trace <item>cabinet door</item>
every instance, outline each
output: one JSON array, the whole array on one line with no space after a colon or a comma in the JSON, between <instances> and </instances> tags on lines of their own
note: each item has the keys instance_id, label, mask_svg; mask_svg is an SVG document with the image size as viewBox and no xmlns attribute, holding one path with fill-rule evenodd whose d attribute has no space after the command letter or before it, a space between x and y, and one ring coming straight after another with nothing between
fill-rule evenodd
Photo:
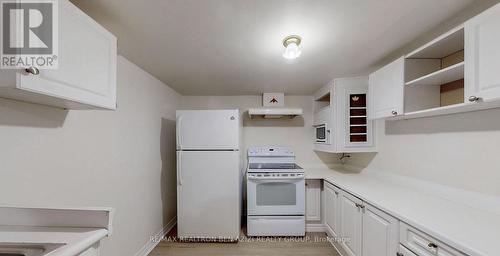
<instances>
[{"instance_id":1,"label":"cabinet door","mask_svg":"<svg viewBox=\"0 0 500 256\"><path fill-rule=\"evenodd\" d=\"M399 221L393 217L385 213L370 205L365 205L363 212L363 245L362 256L393 256L398 252L399 236Z\"/></svg>"},{"instance_id":2,"label":"cabinet door","mask_svg":"<svg viewBox=\"0 0 500 256\"><path fill-rule=\"evenodd\" d=\"M40 70L39 75L18 75L18 82L17 87L21 89L88 105L110 109L116 109L116 63L117 53L116 38L84 13L67 0L58 1L59 18L58 47L58 69L50 70Z\"/></svg>"},{"instance_id":3,"label":"cabinet door","mask_svg":"<svg viewBox=\"0 0 500 256\"><path fill-rule=\"evenodd\" d=\"M324 200L325 210L325 225L328 230L334 237L338 237L340 233L340 229L339 226L340 220L339 216L341 212L340 211L340 191L332 185L326 182L325 183L324 190L325 196Z\"/></svg>"},{"instance_id":4,"label":"cabinet door","mask_svg":"<svg viewBox=\"0 0 500 256\"><path fill-rule=\"evenodd\" d=\"M499 30L500 26L500 4L497 5L468 21L465 25L465 55L466 67L465 75L466 83L465 90L466 102L470 96L478 97L485 101L500 100L500 65L500 34Z\"/></svg>"},{"instance_id":5,"label":"cabinet door","mask_svg":"<svg viewBox=\"0 0 500 256\"><path fill-rule=\"evenodd\" d=\"M404 57L401 58L391 63L379 70L373 73L369 77L369 97L368 101L369 107L368 109L369 119L379 119L403 114L404 90Z\"/></svg>"},{"instance_id":6,"label":"cabinet door","mask_svg":"<svg viewBox=\"0 0 500 256\"><path fill-rule=\"evenodd\" d=\"M346 239L342 244L343 248L349 256L357 256L361 255L362 251L362 220L363 216L361 206L363 202L359 199L347 193L343 192L340 199L341 207L340 205L341 212L340 216L341 236L342 238Z\"/></svg>"},{"instance_id":7,"label":"cabinet door","mask_svg":"<svg viewBox=\"0 0 500 256\"><path fill-rule=\"evenodd\" d=\"M307 180L306 183L306 221L321 221L321 181L319 180Z\"/></svg>"}]
</instances>

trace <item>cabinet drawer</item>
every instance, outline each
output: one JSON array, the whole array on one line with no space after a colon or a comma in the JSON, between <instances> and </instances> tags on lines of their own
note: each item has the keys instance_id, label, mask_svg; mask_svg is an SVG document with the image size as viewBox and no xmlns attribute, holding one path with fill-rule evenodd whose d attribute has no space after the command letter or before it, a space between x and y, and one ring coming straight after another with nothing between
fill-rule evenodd
<instances>
[{"instance_id":1,"label":"cabinet drawer","mask_svg":"<svg viewBox=\"0 0 500 256\"><path fill-rule=\"evenodd\" d=\"M419 256L415 254L402 245L400 245L399 251L397 255L398 256Z\"/></svg>"},{"instance_id":2,"label":"cabinet drawer","mask_svg":"<svg viewBox=\"0 0 500 256\"><path fill-rule=\"evenodd\" d=\"M401 222L400 229L400 243L404 246L409 249L413 252L420 256L464 256L466 255L437 240L430 236L410 226L405 223Z\"/></svg>"}]
</instances>

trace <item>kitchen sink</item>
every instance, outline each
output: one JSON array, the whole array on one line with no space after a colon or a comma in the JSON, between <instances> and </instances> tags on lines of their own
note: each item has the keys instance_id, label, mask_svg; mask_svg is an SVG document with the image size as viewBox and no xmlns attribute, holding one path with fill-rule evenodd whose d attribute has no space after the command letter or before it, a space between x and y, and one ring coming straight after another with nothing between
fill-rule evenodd
<instances>
[{"instance_id":1,"label":"kitchen sink","mask_svg":"<svg viewBox=\"0 0 500 256\"><path fill-rule=\"evenodd\" d=\"M39 243L41 244L33 243L0 243L0 256L42 256L47 254L55 250L64 245L65 244L45 243Z\"/></svg>"}]
</instances>

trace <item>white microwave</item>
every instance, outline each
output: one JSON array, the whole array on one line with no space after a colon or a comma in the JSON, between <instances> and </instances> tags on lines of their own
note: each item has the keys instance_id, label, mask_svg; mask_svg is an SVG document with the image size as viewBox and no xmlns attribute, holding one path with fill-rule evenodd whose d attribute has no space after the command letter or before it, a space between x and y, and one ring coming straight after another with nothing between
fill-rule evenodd
<instances>
[{"instance_id":1,"label":"white microwave","mask_svg":"<svg viewBox=\"0 0 500 256\"><path fill-rule=\"evenodd\" d=\"M315 142L319 144L327 144L329 143L330 131L328 128L329 127L325 124L314 125L315 131Z\"/></svg>"}]
</instances>

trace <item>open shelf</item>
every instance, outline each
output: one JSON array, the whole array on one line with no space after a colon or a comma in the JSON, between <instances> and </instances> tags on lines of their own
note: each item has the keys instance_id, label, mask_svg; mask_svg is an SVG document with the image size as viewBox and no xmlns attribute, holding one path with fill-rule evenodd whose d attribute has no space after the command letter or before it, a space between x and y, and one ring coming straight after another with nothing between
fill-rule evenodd
<instances>
[{"instance_id":1,"label":"open shelf","mask_svg":"<svg viewBox=\"0 0 500 256\"><path fill-rule=\"evenodd\" d=\"M405 56L405 68L404 109L407 116L416 116L427 115L427 113L447 113L450 109L454 111L459 107L465 104L464 98L465 54L464 46L465 42L465 33L464 26L462 25L428 43Z\"/></svg>"},{"instance_id":2,"label":"open shelf","mask_svg":"<svg viewBox=\"0 0 500 256\"><path fill-rule=\"evenodd\" d=\"M462 25L428 43L414 51L406 56L406 58L415 59L439 59L464 49L464 29L463 25Z\"/></svg>"},{"instance_id":3,"label":"open shelf","mask_svg":"<svg viewBox=\"0 0 500 256\"><path fill-rule=\"evenodd\" d=\"M448 67L418 78L406 83L406 85L441 85L465 78L464 77L464 68L465 64L463 61L459 63Z\"/></svg>"}]
</instances>

